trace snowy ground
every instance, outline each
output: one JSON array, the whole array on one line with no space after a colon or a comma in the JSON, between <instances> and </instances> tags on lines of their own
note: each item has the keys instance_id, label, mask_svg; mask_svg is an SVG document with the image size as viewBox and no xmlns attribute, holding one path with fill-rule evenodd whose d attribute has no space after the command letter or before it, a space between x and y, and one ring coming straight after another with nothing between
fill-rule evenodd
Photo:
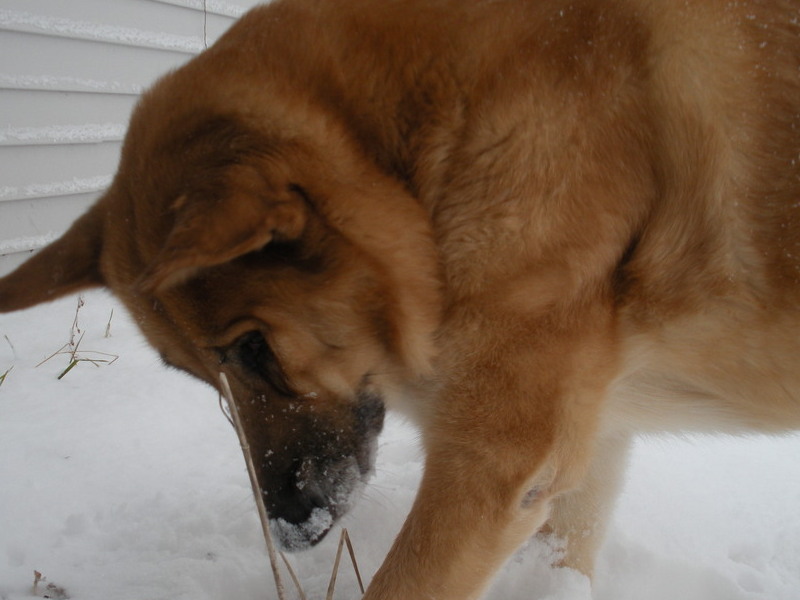
<instances>
[{"instance_id":1,"label":"snowy ground","mask_svg":"<svg viewBox=\"0 0 800 600\"><path fill-rule=\"evenodd\" d=\"M118 354L115 364L97 367L82 361L59 381L55 379L70 362L64 355L34 366L67 341L75 312L74 298L13 315L0 315L0 375L13 366L0 388L0 600L30 598L35 569L75 600L260 600L276 598L239 446L231 428L218 410L216 393L176 372L165 370L111 297L91 292L80 312L81 350ZM799 600L800 591L800 435L780 439L668 438L643 441L635 451L626 488L600 558L592 593L587 580L575 573L546 566L549 549L537 542L518 554L501 573L489 597L493 600ZM358 507L346 520L363 573L368 579L377 568L412 501L419 475L420 457L412 428L391 419L383 436L377 476ZM311 552L291 557L311 599L324 598L336 547L335 534ZM354 576L345 562L337 586L336 599L357 598ZM111 338L103 336L112 306Z\"/></svg>"}]
</instances>

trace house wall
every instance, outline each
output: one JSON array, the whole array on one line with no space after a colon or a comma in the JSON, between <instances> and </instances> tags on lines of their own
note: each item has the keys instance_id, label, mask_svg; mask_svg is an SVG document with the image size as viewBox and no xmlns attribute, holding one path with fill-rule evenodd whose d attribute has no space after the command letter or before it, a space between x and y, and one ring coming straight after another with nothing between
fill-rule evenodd
<instances>
[{"instance_id":1,"label":"house wall","mask_svg":"<svg viewBox=\"0 0 800 600\"><path fill-rule=\"evenodd\" d=\"M61 234L73 220L89 206L108 185L117 165L128 118L139 94L161 74L184 63L221 35L247 8L257 4L259 0L0 0L0 275L22 262L30 253Z\"/></svg>"}]
</instances>

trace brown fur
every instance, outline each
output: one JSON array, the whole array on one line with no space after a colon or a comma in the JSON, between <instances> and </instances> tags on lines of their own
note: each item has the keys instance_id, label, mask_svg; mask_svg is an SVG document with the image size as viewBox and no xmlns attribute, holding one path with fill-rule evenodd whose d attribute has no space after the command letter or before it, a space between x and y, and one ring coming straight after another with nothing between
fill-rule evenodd
<instances>
[{"instance_id":1,"label":"brown fur","mask_svg":"<svg viewBox=\"0 0 800 600\"><path fill-rule=\"evenodd\" d=\"M326 464L346 473L336 456L357 456L360 468L381 417L377 397L419 422L427 451L425 473L414 507L367 595L368 600L476 599L509 552L542 527L568 539L566 563L588 573L621 474L630 437L639 430L679 429L784 431L800 426L800 10L795 0L692 0L678 3L659 0L346 0L281 0L247 15L211 49L159 82L142 100L132 119L118 174L109 192L65 236L0 282L0 310L14 310L92 285L106 285L122 299L165 360L215 385L222 369L245 402L244 419L258 458L276 455L277 466L263 458L262 488L277 497L297 483L342 486L319 475Z\"/></svg>"}]
</instances>

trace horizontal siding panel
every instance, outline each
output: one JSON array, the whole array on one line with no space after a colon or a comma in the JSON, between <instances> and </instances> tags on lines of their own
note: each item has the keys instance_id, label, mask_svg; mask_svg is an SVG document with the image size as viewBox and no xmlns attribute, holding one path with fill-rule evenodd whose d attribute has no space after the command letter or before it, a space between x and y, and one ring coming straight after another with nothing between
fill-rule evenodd
<instances>
[{"instance_id":1,"label":"horizontal siding panel","mask_svg":"<svg viewBox=\"0 0 800 600\"><path fill-rule=\"evenodd\" d=\"M82 93L60 91L25 89L0 89L0 105L4 115L13 115L13 120L6 121L7 129L0 128L0 137L4 134L9 135L9 130L24 128L68 127L80 123L113 123L125 128L138 96L133 94Z\"/></svg>"},{"instance_id":2,"label":"horizontal siding panel","mask_svg":"<svg viewBox=\"0 0 800 600\"><path fill-rule=\"evenodd\" d=\"M97 41L108 43L159 49L192 54L202 51L204 42L202 35L185 35L102 24L95 22L53 17L46 17L22 11L0 10L0 29L11 32L20 32L75 39Z\"/></svg>"},{"instance_id":3,"label":"horizontal siding panel","mask_svg":"<svg viewBox=\"0 0 800 600\"><path fill-rule=\"evenodd\" d=\"M21 264L34 253L32 252L45 244L41 244L29 251L23 251L6 254L0 251L0 276L5 273L9 272Z\"/></svg>"},{"instance_id":4,"label":"horizontal siding panel","mask_svg":"<svg viewBox=\"0 0 800 600\"><path fill-rule=\"evenodd\" d=\"M19 146L65 144L77 144L96 143L112 141L122 141L127 126L120 123L88 123L89 124L53 125L42 127L10 127L0 131L0 146Z\"/></svg>"},{"instance_id":5,"label":"horizontal siding panel","mask_svg":"<svg viewBox=\"0 0 800 600\"><path fill-rule=\"evenodd\" d=\"M34 190L43 190L42 195L52 195L43 191L52 188L53 183L90 179L99 176L107 176L114 173L118 164L121 144L117 142L100 143L65 146L53 145L31 146L0 146L0 162L3 166L3 181L0 185L0 201L22 197L30 197Z\"/></svg>"},{"instance_id":6,"label":"horizontal siding panel","mask_svg":"<svg viewBox=\"0 0 800 600\"><path fill-rule=\"evenodd\" d=\"M235 21L234 18L210 14L207 17L205 27L205 33L208 46L212 45ZM202 13L200 15L202 19Z\"/></svg>"},{"instance_id":7,"label":"horizontal siding panel","mask_svg":"<svg viewBox=\"0 0 800 600\"><path fill-rule=\"evenodd\" d=\"M184 8L134 0L72 0L57 2L50 0L3 0L0 12L0 28L15 30L32 30L57 36L98 38L102 39L117 36L124 44L126 39L135 44L161 35L164 39L161 44L175 44L171 39L193 38L197 41L202 41L202 20Z\"/></svg>"},{"instance_id":8,"label":"horizontal siding panel","mask_svg":"<svg viewBox=\"0 0 800 600\"><path fill-rule=\"evenodd\" d=\"M221 0L150 0L162 4L167 4L192 9L198 11L206 11L210 14L221 15L235 18L241 16L248 8L264 2L242 1L238 2Z\"/></svg>"},{"instance_id":9,"label":"horizontal siding panel","mask_svg":"<svg viewBox=\"0 0 800 600\"><path fill-rule=\"evenodd\" d=\"M130 90L141 90L163 73L184 63L191 55L172 51L119 45L76 39L61 39L21 32L4 32L0 38L0 73L4 74L0 82L5 87L18 87L18 82L22 82L31 77L38 78L45 85L50 77L55 85L59 77L66 76L74 80L88 82L107 82L99 88L121 85ZM27 59L20 61L16 54L23 54Z\"/></svg>"},{"instance_id":10,"label":"horizontal siding panel","mask_svg":"<svg viewBox=\"0 0 800 600\"><path fill-rule=\"evenodd\" d=\"M16 75L0 73L0 90L18 90L95 93L114 94L138 96L145 89L143 85L137 83L76 77L72 76L17 74ZM0 43L0 50L2 50L2 43Z\"/></svg>"},{"instance_id":11,"label":"horizontal siding panel","mask_svg":"<svg viewBox=\"0 0 800 600\"><path fill-rule=\"evenodd\" d=\"M51 181L47 183L33 184L18 187L10 186L0 187L0 202L12 202L20 200L29 200L39 198L53 198L61 196L68 196L87 193L97 194L102 192L110 186L112 179L112 175L101 175L82 178L74 177L70 180L60 181Z\"/></svg>"},{"instance_id":12,"label":"horizontal siding panel","mask_svg":"<svg viewBox=\"0 0 800 600\"><path fill-rule=\"evenodd\" d=\"M90 193L55 197L50 197L22 200L11 202L0 202L0 255L11 255L35 249L61 234L67 226L88 208L98 197L99 193ZM4 261L3 266L6 270L10 264Z\"/></svg>"},{"instance_id":13,"label":"horizontal siding panel","mask_svg":"<svg viewBox=\"0 0 800 600\"><path fill-rule=\"evenodd\" d=\"M217 39L242 13L259 2L248 0L1 0L0 17L0 170L0 275L21 261L28 253L63 232L108 187L118 164L121 142L138 95L164 73L177 67Z\"/></svg>"}]
</instances>

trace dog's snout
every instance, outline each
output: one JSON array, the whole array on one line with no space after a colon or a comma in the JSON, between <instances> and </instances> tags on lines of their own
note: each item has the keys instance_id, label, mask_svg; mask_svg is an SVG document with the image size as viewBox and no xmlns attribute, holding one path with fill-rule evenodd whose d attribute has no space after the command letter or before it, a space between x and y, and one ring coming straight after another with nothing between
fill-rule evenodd
<instances>
[{"instance_id":1,"label":"dog's snout","mask_svg":"<svg viewBox=\"0 0 800 600\"><path fill-rule=\"evenodd\" d=\"M247 405L253 454L262 457L258 477L276 541L286 550L298 550L313 545L322 539L337 520L348 511L372 472L377 445L377 437L382 428L385 408L378 394L360 393L354 399L342 400L331 399L326 405L320 402L295 402L278 405L258 401Z\"/></svg>"}]
</instances>

